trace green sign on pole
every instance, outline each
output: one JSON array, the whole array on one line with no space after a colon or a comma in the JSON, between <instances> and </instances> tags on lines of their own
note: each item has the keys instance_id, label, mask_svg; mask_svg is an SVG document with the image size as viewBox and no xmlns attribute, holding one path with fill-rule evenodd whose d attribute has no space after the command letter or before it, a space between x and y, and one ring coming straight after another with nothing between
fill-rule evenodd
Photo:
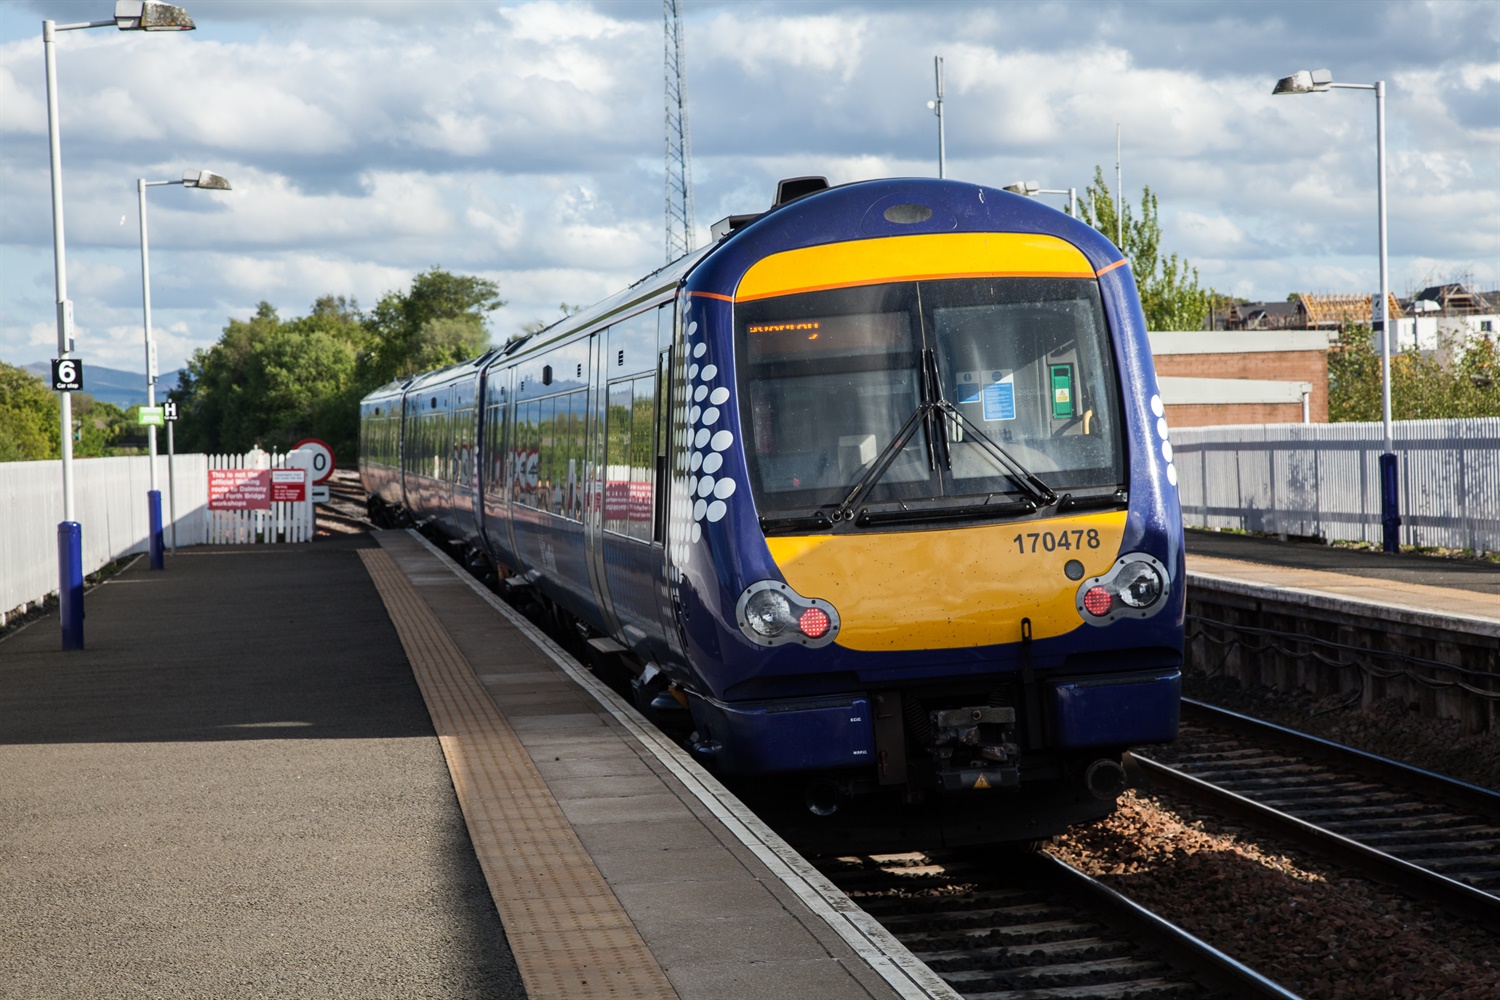
<instances>
[{"instance_id":1,"label":"green sign on pole","mask_svg":"<svg viewBox=\"0 0 1500 1000\"><path fill-rule=\"evenodd\" d=\"M141 406L138 411L137 422L139 426L164 426L164 408L160 406Z\"/></svg>"}]
</instances>

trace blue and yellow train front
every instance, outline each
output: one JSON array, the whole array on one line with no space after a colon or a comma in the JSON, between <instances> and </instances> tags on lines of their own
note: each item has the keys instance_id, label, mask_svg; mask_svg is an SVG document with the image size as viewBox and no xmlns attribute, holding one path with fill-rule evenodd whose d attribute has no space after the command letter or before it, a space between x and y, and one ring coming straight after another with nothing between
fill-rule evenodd
<instances>
[{"instance_id":1,"label":"blue and yellow train front","mask_svg":"<svg viewBox=\"0 0 1500 1000\"><path fill-rule=\"evenodd\" d=\"M688 277L681 314L669 582L690 669L680 679L693 715L698 752L726 773L786 773L806 781L815 810L872 793L931 803L990 796L1003 836L1041 836L1108 810L1123 784L1119 754L1130 745L1171 740L1177 728L1184 600L1181 525L1168 435L1133 279L1116 249L1089 227L1013 194L948 181L881 181L830 189L776 209L731 238Z\"/></svg>"}]
</instances>

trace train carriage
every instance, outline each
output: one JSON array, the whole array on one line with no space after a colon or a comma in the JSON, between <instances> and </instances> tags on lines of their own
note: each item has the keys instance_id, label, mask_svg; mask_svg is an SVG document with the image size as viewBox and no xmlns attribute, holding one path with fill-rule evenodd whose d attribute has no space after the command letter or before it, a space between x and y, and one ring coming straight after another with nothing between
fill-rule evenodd
<instances>
[{"instance_id":1,"label":"train carriage","mask_svg":"<svg viewBox=\"0 0 1500 1000\"><path fill-rule=\"evenodd\" d=\"M696 755L725 775L775 775L804 789L815 813L841 806L945 817L947 840L1033 838L1108 812L1122 785L1122 749L1175 736L1182 653L1183 549L1171 449L1133 279L1118 251L1092 228L1026 199L977 185L925 180L870 181L828 189L814 178L784 184L771 211L716 226L716 243L551 329L459 371L436 373L399 390L454 445L471 448L475 462L428 476L429 448L403 454L406 511L469 547L633 667L644 702L686 706Z\"/></svg>"}]
</instances>

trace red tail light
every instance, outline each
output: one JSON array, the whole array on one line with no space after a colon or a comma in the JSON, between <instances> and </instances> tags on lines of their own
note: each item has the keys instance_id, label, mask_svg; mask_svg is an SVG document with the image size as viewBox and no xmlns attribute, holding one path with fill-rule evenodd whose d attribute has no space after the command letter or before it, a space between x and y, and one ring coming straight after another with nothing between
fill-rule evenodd
<instances>
[{"instance_id":1,"label":"red tail light","mask_svg":"<svg viewBox=\"0 0 1500 1000\"><path fill-rule=\"evenodd\" d=\"M1113 601L1112 594L1102 586L1095 586L1086 592L1083 603L1088 612L1096 616L1104 616L1110 611Z\"/></svg>"},{"instance_id":2,"label":"red tail light","mask_svg":"<svg viewBox=\"0 0 1500 1000\"><path fill-rule=\"evenodd\" d=\"M827 614L819 608L813 607L805 610L799 618L799 629L805 635L811 638L820 638L829 630L830 620Z\"/></svg>"}]
</instances>

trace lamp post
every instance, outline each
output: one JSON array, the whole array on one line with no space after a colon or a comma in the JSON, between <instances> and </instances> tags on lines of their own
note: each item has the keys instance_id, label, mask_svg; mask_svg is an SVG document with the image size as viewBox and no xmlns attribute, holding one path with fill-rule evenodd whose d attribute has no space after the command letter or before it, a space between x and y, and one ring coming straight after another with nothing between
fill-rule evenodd
<instances>
[{"instance_id":1,"label":"lamp post","mask_svg":"<svg viewBox=\"0 0 1500 1000\"><path fill-rule=\"evenodd\" d=\"M57 338L60 361L69 359L73 352L73 306L67 295L58 102L57 97L55 48L56 32L110 26L123 30L191 30L196 26L182 8L149 0L118 0L111 20L58 25L52 20L43 20L43 35L49 133L49 151L54 239ZM68 392L59 392L63 505L63 521L58 525L59 601L62 649L83 649L83 587L81 525L76 521L72 472L71 398Z\"/></svg>"},{"instance_id":2,"label":"lamp post","mask_svg":"<svg viewBox=\"0 0 1500 1000\"><path fill-rule=\"evenodd\" d=\"M1391 337L1388 311L1390 298L1388 268L1384 107L1385 81L1372 84L1335 83L1328 69L1302 70L1279 80L1273 89L1273 95L1319 93L1334 89L1373 90L1376 104L1377 185L1380 293L1377 307L1372 302L1371 323L1379 321L1381 332L1383 449L1379 459L1381 494L1383 550L1389 552L1398 552L1401 520L1399 512L1398 466L1393 446L1391 394Z\"/></svg>"},{"instance_id":3,"label":"lamp post","mask_svg":"<svg viewBox=\"0 0 1500 1000\"><path fill-rule=\"evenodd\" d=\"M1040 195L1066 195L1068 199L1068 214L1072 217L1077 218L1076 203L1076 187L1071 187L1064 189L1044 189L1035 181L1021 181L1005 186L1003 190L1030 197Z\"/></svg>"},{"instance_id":4,"label":"lamp post","mask_svg":"<svg viewBox=\"0 0 1500 1000\"><path fill-rule=\"evenodd\" d=\"M945 142L943 112L944 89L943 80L943 59L939 56L934 56L936 91L936 100L927 102L927 107L933 110L938 120L938 178L945 178Z\"/></svg>"},{"instance_id":5,"label":"lamp post","mask_svg":"<svg viewBox=\"0 0 1500 1000\"><path fill-rule=\"evenodd\" d=\"M181 185L187 188L218 190L231 190L230 184L222 175L209 171L185 171L181 180L169 181L150 181L138 178L138 192L142 273L144 333L146 357L146 384L149 407L155 408L155 386L158 376L157 353L152 331L149 264L146 189L153 186ZM149 460L149 484L148 499L150 567L161 571L164 567L161 493L158 488L156 423L148 424Z\"/></svg>"}]
</instances>

